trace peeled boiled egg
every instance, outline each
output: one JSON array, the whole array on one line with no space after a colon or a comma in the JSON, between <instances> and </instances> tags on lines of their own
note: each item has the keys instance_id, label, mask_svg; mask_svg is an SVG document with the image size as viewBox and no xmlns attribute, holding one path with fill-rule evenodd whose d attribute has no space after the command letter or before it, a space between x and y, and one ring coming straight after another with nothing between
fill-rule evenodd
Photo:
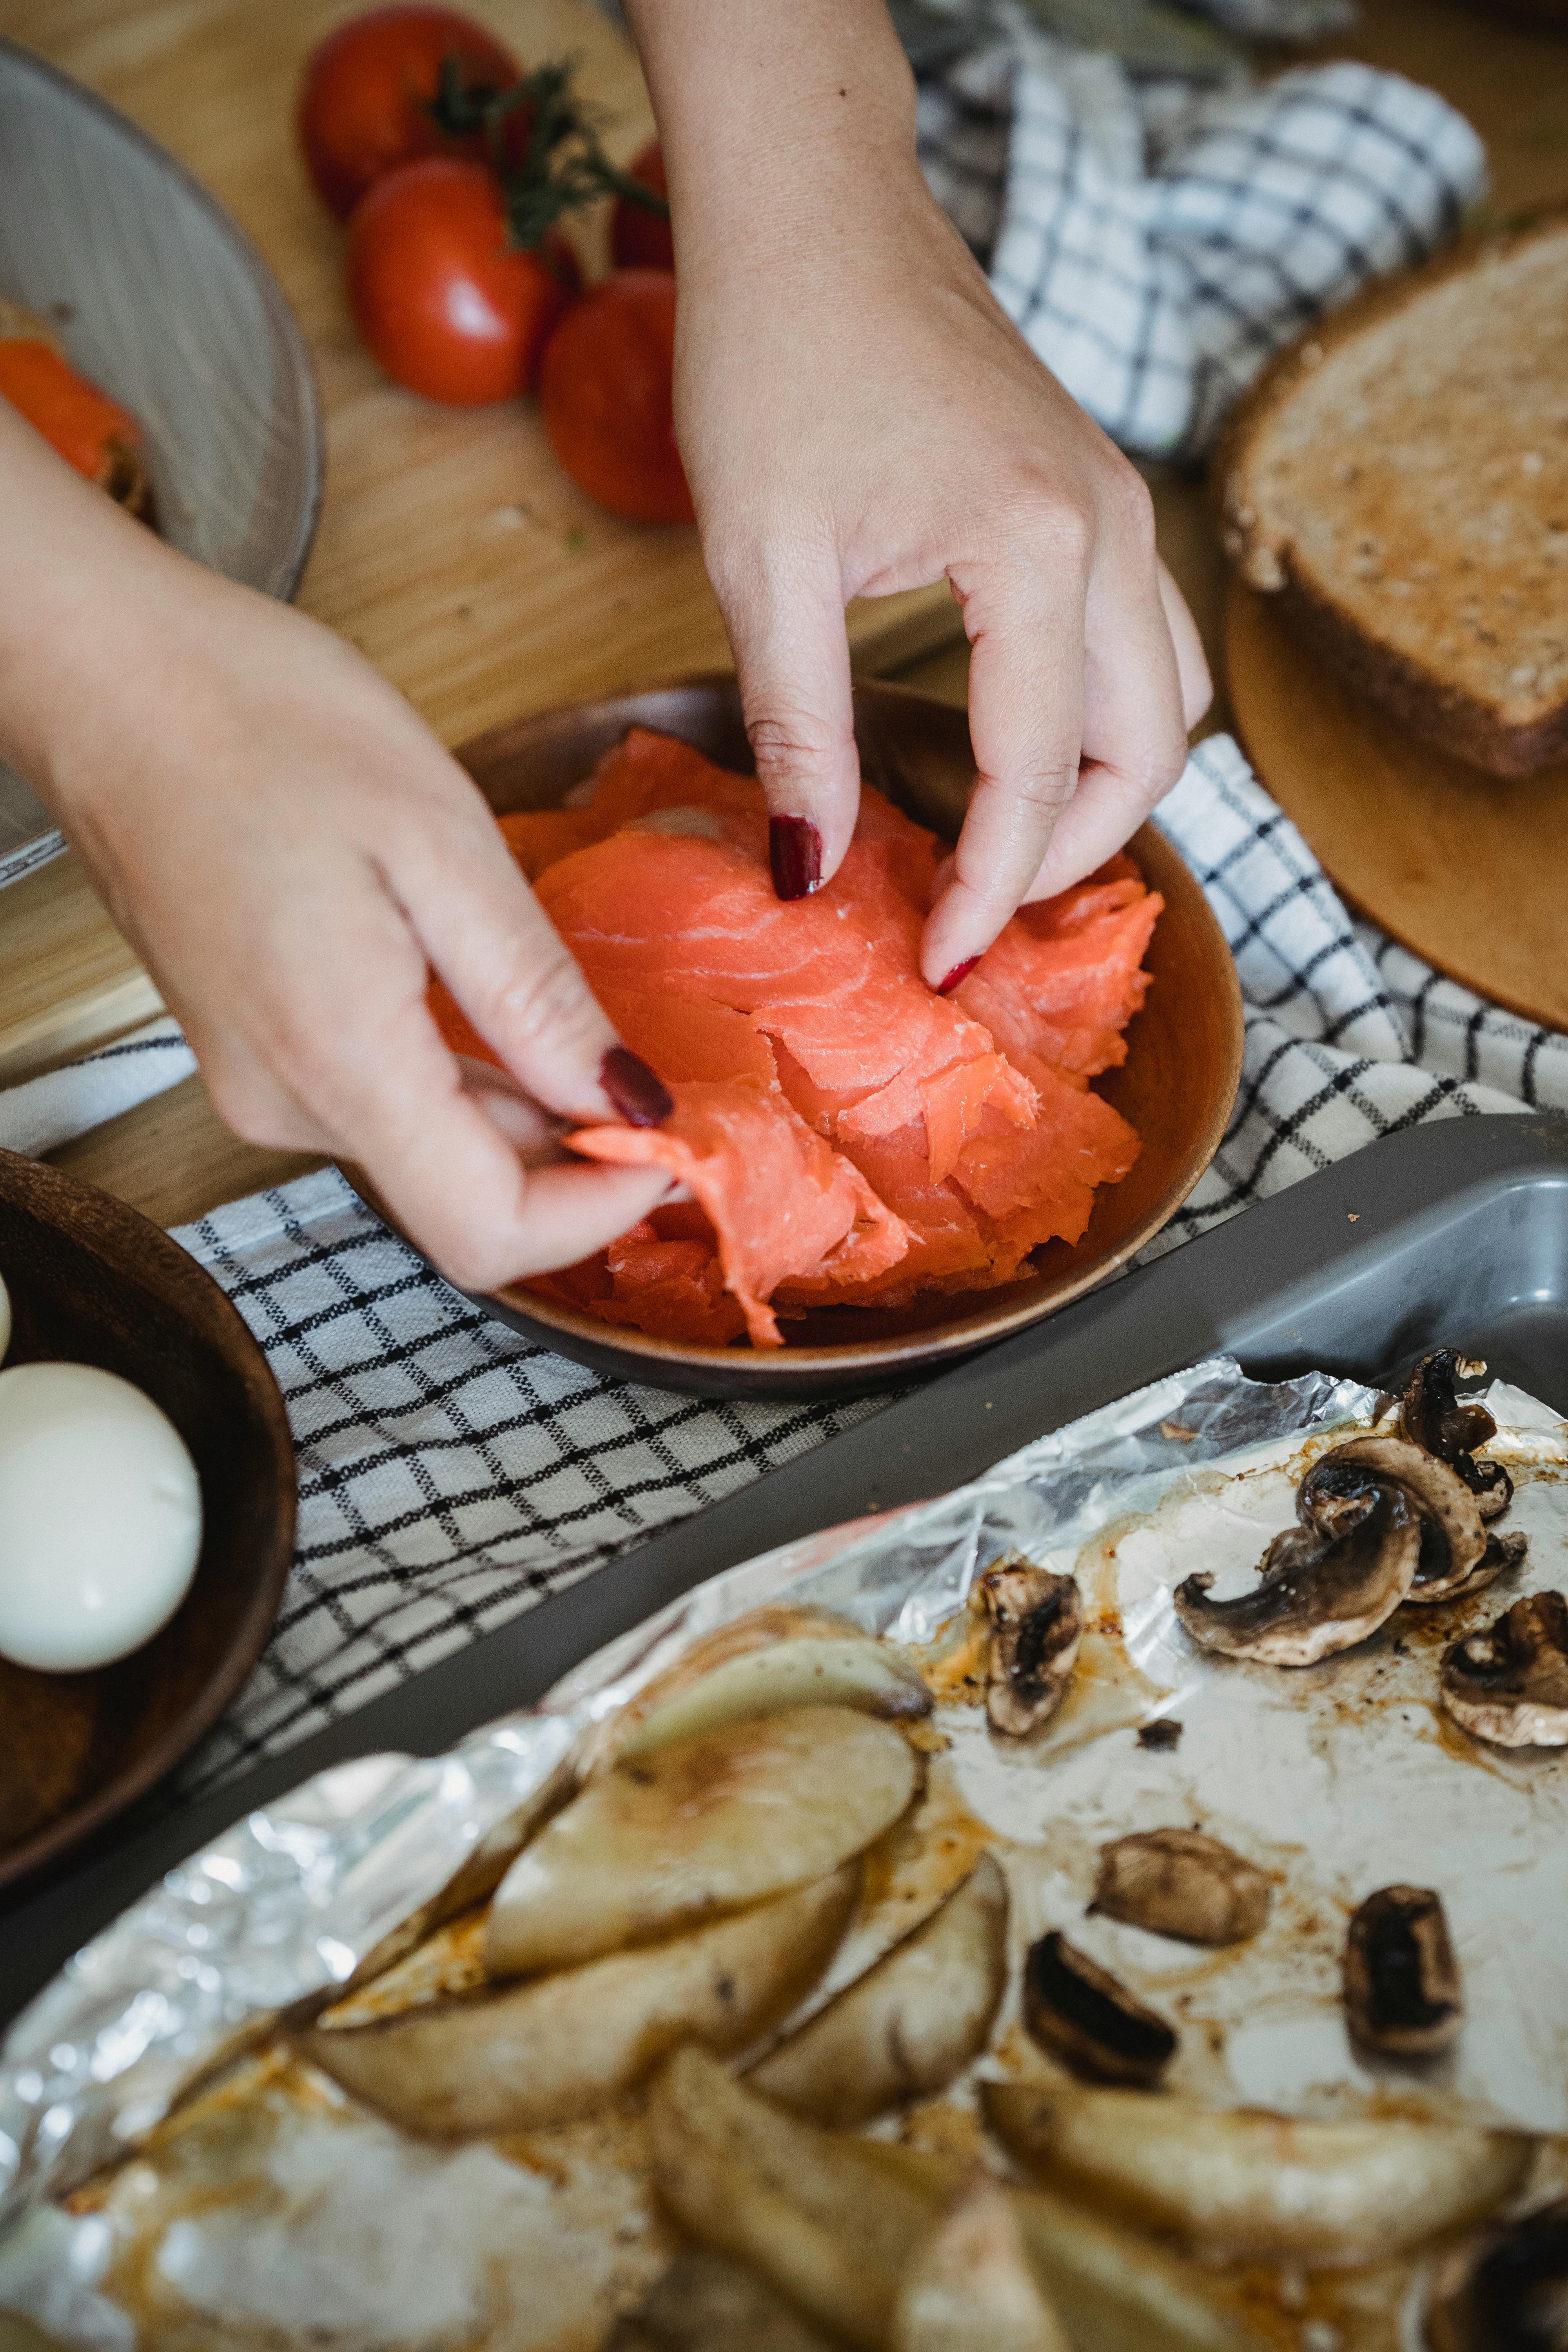
<instances>
[{"instance_id":1,"label":"peeled boiled egg","mask_svg":"<svg viewBox=\"0 0 1568 2352\"><path fill-rule=\"evenodd\" d=\"M157 1405L132 1383L95 1367L64 1362L29 1362L0 1372L0 1654L21 1665L51 1672L75 1672L103 1665L140 1647L169 1619L190 1587L201 1546L202 1507L196 1467L177 1431Z\"/></svg>"}]
</instances>

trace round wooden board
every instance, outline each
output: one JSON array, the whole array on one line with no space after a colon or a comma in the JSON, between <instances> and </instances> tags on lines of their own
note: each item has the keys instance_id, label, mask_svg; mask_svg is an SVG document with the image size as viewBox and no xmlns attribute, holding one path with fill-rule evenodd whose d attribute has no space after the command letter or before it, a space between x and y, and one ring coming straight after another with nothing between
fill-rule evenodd
<instances>
[{"instance_id":1,"label":"round wooden board","mask_svg":"<svg viewBox=\"0 0 1568 2352\"><path fill-rule=\"evenodd\" d=\"M1428 747L1351 690L1285 627L1269 599L1232 580L1226 612L1226 679L1237 734L1259 778L1300 829L1344 897L1402 943L1477 992L1542 1024L1568 1030L1568 955L1564 951L1564 900L1568 891L1568 765L1524 781L1491 778Z\"/></svg>"}]
</instances>

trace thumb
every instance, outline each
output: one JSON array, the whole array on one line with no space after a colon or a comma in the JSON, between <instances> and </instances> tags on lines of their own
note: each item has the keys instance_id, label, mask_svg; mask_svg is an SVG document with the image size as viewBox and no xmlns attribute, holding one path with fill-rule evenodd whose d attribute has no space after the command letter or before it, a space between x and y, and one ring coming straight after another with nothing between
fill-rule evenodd
<instances>
[{"instance_id":1,"label":"thumb","mask_svg":"<svg viewBox=\"0 0 1568 2352\"><path fill-rule=\"evenodd\" d=\"M831 562L791 572L775 571L761 551L739 578L715 583L733 651L744 722L769 812L770 856L775 890L782 899L803 898L832 877L849 845L858 814L860 768L854 738L850 669L841 583Z\"/></svg>"}]
</instances>

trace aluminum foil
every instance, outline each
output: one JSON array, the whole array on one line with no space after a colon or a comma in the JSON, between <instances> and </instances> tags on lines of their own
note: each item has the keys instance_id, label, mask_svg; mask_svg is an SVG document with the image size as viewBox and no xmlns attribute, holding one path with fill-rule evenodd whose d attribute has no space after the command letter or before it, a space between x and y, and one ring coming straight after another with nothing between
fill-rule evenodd
<instances>
[{"instance_id":1,"label":"aluminum foil","mask_svg":"<svg viewBox=\"0 0 1568 2352\"><path fill-rule=\"evenodd\" d=\"M702 1633L778 1595L841 1610L867 1629L917 1646L931 1640L963 1604L973 1577L1009 1549L1070 1565L1093 1541L1188 1496L1203 1495L1320 1433L1375 1416L1387 1401L1356 1383L1319 1373L1272 1387L1247 1380L1230 1359L1213 1359L1038 1440L952 1495L781 1548L710 1581L576 1668L537 1706L485 1727L443 1759L374 1756L325 1772L190 1858L76 1957L14 2025L0 2058L0 2307L27 2312L65 2343L100 2352L135 2344L135 2327L97 2294L103 2223L61 2209L68 2189L130 2154L188 2089L296 2011L304 2013L379 1967L419 1934L456 1880L478 1888L521 1843L532 1817L578 1769L600 1723ZM1121 1638L1148 1695L1119 1685L1116 1727L1174 1709L1208 1667L1174 1632L1165 1580L1138 1572L1123 1576ZM1096 1715L1092 1687L1076 1717L1065 1709L1059 1741L1089 1775L1112 1769L1093 1759L1110 1718ZM988 1820L1018 1801L1026 1776L995 1772L975 1750ZM1552 1423L1544 1409L1516 1396L1513 1420Z\"/></svg>"}]
</instances>

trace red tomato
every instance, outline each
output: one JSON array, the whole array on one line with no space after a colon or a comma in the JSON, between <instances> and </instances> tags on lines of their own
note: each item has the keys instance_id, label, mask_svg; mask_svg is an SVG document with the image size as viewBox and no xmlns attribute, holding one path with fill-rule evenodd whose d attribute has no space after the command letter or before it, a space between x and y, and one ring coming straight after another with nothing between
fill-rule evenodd
<instances>
[{"instance_id":1,"label":"red tomato","mask_svg":"<svg viewBox=\"0 0 1568 2352\"><path fill-rule=\"evenodd\" d=\"M390 377L426 397L453 404L479 404L514 396L533 388L545 342L571 303L580 279L572 249L552 231L539 252L509 248L502 191L486 165L438 156L406 165L377 183L354 213L348 238L349 292L356 320L369 348Z\"/></svg>"},{"instance_id":2,"label":"red tomato","mask_svg":"<svg viewBox=\"0 0 1568 2352\"><path fill-rule=\"evenodd\" d=\"M674 269L673 240L668 220L648 211L623 196L616 202L611 224L611 249L616 267ZM632 177L647 184L663 198L668 194L660 142L650 141L627 167Z\"/></svg>"},{"instance_id":3,"label":"red tomato","mask_svg":"<svg viewBox=\"0 0 1568 2352\"><path fill-rule=\"evenodd\" d=\"M677 281L670 273L652 270L616 271L575 303L547 345L540 382L543 418L555 453L573 479L602 505L632 520L653 522L690 521L694 511L672 425L672 373Z\"/></svg>"},{"instance_id":4,"label":"red tomato","mask_svg":"<svg viewBox=\"0 0 1568 2352\"><path fill-rule=\"evenodd\" d=\"M318 47L306 67L298 106L299 134L311 181L335 216L346 221L369 185L402 163L445 151L483 157L482 135L454 142L443 134L425 109L437 95L443 59L458 59L465 89L507 89L521 78L521 68L508 50L485 28L453 10L427 5L389 5L374 10L340 26Z\"/></svg>"}]
</instances>

